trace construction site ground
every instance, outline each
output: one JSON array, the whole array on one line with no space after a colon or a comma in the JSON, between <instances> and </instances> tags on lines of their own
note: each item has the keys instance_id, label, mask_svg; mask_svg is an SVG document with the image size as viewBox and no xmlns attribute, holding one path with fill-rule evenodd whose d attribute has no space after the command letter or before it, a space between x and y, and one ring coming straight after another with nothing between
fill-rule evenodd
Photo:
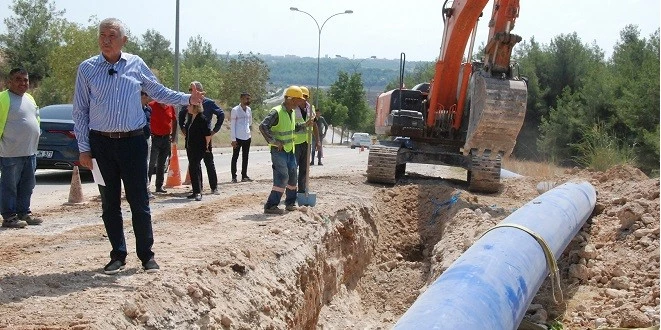
<instances>
[{"instance_id":1,"label":"construction site ground","mask_svg":"<svg viewBox=\"0 0 661 330\"><path fill-rule=\"evenodd\" d=\"M216 155L221 195L211 195L207 187L201 203L186 199L190 186L171 188L151 201L155 243L153 248L162 271L154 274L144 273L136 256L128 203L123 208L128 249L127 268L117 275L104 275L102 267L108 262L110 246L102 223L100 199L89 174L82 174L84 204L66 206L71 172L39 173L31 210L44 219L44 224L23 229L0 229L0 329L389 329L425 289L485 231L537 196L537 183L588 180L598 192L596 211L559 259L564 303L554 304L549 279L542 285L525 318L539 324L563 323L565 329L630 328L659 325L659 179L651 179L633 167L618 167L602 173L571 169L550 177L505 178L501 192L488 195L466 192L465 171L429 165L408 165L406 176L395 187L367 184L365 174L368 152L339 145L327 148L323 166L312 166L310 190L317 195L317 205L275 216L263 214L263 205L272 186L269 153L257 147L251 155L250 176L256 181L230 184L228 151L219 150ZM445 208L436 206L458 194L459 199Z\"/></svg>"}]
</instances>

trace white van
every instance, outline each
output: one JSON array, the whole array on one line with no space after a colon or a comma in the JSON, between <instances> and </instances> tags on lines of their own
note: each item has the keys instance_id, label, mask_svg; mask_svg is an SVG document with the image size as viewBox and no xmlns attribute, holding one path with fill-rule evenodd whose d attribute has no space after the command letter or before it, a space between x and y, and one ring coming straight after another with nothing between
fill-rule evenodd
<instances>
[{"instance_id":1,"label":"white van","mask_svg":"<svg viewBox=\"0 0 661 330\"><path fill-rule=\"evenodd\" d=\"M357 147L365 147L369 148L371 145L371 138L369 134L367 133L357 132L352 135L350 143L351 150Z\"/></svg>"}]
</instances>

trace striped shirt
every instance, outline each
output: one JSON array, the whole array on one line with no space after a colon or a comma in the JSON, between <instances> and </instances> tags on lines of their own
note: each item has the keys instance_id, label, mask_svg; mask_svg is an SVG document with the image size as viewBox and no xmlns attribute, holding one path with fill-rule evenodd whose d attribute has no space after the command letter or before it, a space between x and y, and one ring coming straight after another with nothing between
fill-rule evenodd
<instances>
[{"instance_id":1,"label":"striped shirt","mask_svg":"<svg viewBox=\"0 0 661 330\"><path fill-rule=\"evenodd\" d=\"M247 105L245 112L240 104L231 109L230 120L230 135L231 141L236 141L236 139L247 140L251 138L251 131L252 117L251 108Z\"/></svg>"},{"instance_id":2,"label":"striped shirt","mask_svg":"<svg viewBox=\"0 0 661 330\"><path fill-rule=\"evenodd\" d=\"M141 101L141 91L145 92L153 99L163 103L172 104L188 104L190 95L174 91L160 84L143 60L139 56L122 52L119 61L113 64L107 62L101 53L84 61L79 65L76 79L72 115L75 124L74 129L80 153L90 151L89 140L89 130L95 130L105 132L127 132L141 129L147 124Z\"/></svg>"}]
</instances>

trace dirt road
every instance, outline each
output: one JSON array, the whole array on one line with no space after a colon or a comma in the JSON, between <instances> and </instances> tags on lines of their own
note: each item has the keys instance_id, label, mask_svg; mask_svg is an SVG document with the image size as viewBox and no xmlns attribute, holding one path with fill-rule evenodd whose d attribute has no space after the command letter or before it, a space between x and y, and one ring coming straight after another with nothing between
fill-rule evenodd
<instances>
[{"instance_id":1,"label":"dirt road","mask_svg":"<svg viewBox=\"0 0 661 330\"><path fill-rule=\"evenodd\" d=\"M394 188L366 184L364 173L368 153L343 147L327 148L323 166L312 166L311 190L319 195L317 205L280 216L265 216L261 210L271 186L269 156L265 151L251 153L250 175L256 182L229 184L229 154L216 154L221 195L205 194L201 203L184 199L190 187L173 188L151 202L155 239L154 251L162 270L156 274L144 274L134 252L134 241L130 221L125 222L129 251L126 270L115 276L101 274L110 249L100 217L100 205L95 186L86 179L83 189L87 204L66 207L69 177L55 173L38 173L39 194L34 196L33 211L44 218L44 225L20 230L0 229L0 328L21 329L389 329L427 286L487 229L536 196L535 185L541 180L585 179L593 184L599 193L597 211L559 259L566 305L553 305L548 284L544 283L530 310L530 319L542 323L560 320L567 329L589 329L601 326L644 326L659 325L659 182L632 168L618 168L606 173L575 171L556 178L522 178L505 180L502 192L490 196L466 193L461 171L410 167L404 180ZM434 215L433 200L444 200L460 192L461 199L447 211ZM451 180L427 177L441 172ZM126 204L123 218L131 218Z\"/></svg>"}]
</instances>

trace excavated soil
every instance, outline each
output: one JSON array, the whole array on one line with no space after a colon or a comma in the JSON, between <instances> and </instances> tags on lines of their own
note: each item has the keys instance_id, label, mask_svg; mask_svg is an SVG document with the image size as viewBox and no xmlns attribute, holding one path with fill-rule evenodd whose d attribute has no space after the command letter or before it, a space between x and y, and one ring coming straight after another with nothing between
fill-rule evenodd
<instances>
[{"instance_id":1,"label":"excavated soil","mask_svg":"<svg viewBox=\"0 0 661 330\"><path fill-rule=\"evenodd\" d=\"M163 270L155 274L144 274L134 253L128 252L127 269L115 277L102 274L109 247L100 218L100 202L94 197L84 205L50 207L36 211L47 221L42 227L19 230L0 230L0 329L389 329L424 290L489 228L539 194L534 187L542 180L560 183L571 180L586 180L596 187L598 198L594 214L559 258L564 302L558 306L553 302L549 280L543 284L529 309L527 320L538 323L561 322L566 329L595 329L601 327L646 327L659 324L659 179L650 179L633 167L618 167L604 173L573 170L556 177L507 179L501 192L490 196L465 192L466 183L408 174L395 188L366 184L363 171L348 171L341 175L314 176L318 205L279 216L264 216L261 208L271 183L266 179L225 189L223 196L211 196L196 204L181 202L187 188L174 189L152 203L156 253ZM130 223L125 224L128 245L133 251L134 241Z\"/></svg>"}]
</instances>

